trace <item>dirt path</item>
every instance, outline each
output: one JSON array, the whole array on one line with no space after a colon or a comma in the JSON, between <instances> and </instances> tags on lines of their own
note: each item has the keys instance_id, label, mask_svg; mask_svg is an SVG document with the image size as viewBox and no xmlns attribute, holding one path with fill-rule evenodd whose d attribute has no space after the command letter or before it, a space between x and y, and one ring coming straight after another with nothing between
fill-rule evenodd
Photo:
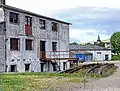
<instances>
[{"instance_id":1,"label":"dirt path","mask_svg":"<svg viewBox=\"0 0 120 91\"><path fill-rule=\"evenodd\" d=\"M55 87L55 91L120 91L120 63L115 65L119 66L118 67L117 72L110 76L105 78L103 78L99 80L88 82L85 87L83 85L79 84L63 84L57 87Z\"/></svg>"},{"instance_id":2,"label":"dirt path","mask_svg":"<svg viewBox=\"0 0 120 91\"><path fill-rule=\"evenodd\" d=\"M90 81L84 89L79 89L75 91L120 91L120 64L116 64L118 67L117 72L116 72L112 75L108 77L95 81L91 82Z\"/></svg>"}]
</instances>

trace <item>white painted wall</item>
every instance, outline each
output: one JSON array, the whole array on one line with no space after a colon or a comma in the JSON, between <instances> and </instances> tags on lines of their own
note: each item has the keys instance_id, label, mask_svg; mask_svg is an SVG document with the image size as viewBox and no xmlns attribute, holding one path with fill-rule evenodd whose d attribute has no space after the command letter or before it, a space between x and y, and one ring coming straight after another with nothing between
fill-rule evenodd
<instances>
[{"instance_id":1,"label":"white painted wall","mask_svg":"<svg viewBox=\"0 0 120 91\"><path fill-rule=\"evenodd\" d=\"M109 56L109 60L111 60L111 50L98 50L100 51L96 50L97 51L94 50L92 51L87 51L93 54L93 60L96 61L101 61L105 60L105 55L108 55ZM102 54L97 54L99 52Z\"/></svg>"}]
</instances>

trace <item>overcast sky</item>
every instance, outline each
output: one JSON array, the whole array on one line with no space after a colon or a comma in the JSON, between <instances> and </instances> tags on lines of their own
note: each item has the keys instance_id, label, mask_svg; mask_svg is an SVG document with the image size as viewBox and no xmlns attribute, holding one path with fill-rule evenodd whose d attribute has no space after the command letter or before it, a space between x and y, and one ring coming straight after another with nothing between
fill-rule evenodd
<instances>
[{"instance_id":1,"label":"overcast sky","mask_svg":"<svg viewBox=\"0 0 120 91\"><path fill-rule=\"evenodd\" d=\"M70 29L70 39L71 43L72 41L81 42L96 41L98 34L99 34L102 40L107 39L109 39L112 34L117 31L120 31L120 5L119 0L7 0L7 4L12 6L27 10L40 14L47 16L53 17L58 19L72 23L72 25Z\"/></svg>"}]
</instances>

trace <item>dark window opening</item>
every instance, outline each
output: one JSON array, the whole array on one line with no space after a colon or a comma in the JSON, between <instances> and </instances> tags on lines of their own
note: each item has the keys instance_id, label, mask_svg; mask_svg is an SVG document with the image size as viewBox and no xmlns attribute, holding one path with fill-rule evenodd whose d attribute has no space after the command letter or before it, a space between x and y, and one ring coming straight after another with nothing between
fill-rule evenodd
<instances>
[{"instance_id":1,"label":"dark window opening","mask_svg":"<svg viewBox=\"0 0 120 91\"><path fill-rule=\"evenodd\" d=\"M25 42L26 46L26 50L32 50L32 48L33 40L28 39L27 38Z\"/></svg>"},{"instance_id":2,"label":"dark window opening","mask_svg":"<svg viewBox=\"0 0 120 91\"><path fill-rule=\"evenodd\" d=\"M53 64L53 71L57 71L57 69L56 64Z\"/></svg>"},{"instance_id":3,"label":"dark window opening","mask_svg":"<svg viewBox=\"0 0 120 91\"><path fill-rule=\"evenodd\" d=\"M31 27L32 23L32 17L26 16L25 17L25 25L30 25Z\"/></svg>"},{"instance_id":4,"label":"dark window opening","mask_svg":"<svg viewBox=\"0 0 120 91\"><path fill-rule=\"evenodd\" d=\"M63 62L63 70L67 69L66 68L66 62Z\"/></svg>"},{"instance_id":5,"label":"dark window opening","mask_svg":"<svg viewBox=\"0 0 120 91\"><path fill-rule=\"evenodd\" d=\"M19 14L11 12L10 13L10 17L9 15L10 23L13 23L18 24L19 21L18 16L19 18Z\"/></svg>"},{"instance_id":6,"label":"dark window opening","mask_svg":"<svg viewBox=\"0 0 120 91\"><path fill-rule=\"evenodd\" d=\"M11 65L10 68L11 69L10 72L16 72L17 70L17 66L15 65Z\"/></svg>"},{"instance_id":7,"label":"dark window opening","mask_svg":"<svg viewBox=\"0 0 120 91\"><path fill-rule=\"evenodd\" d=\"M19 50L19 39L17 38L11 38L10 41L10 49L13 50Z\"/></svg>"},{"instance_id":8,"label":"dark window opening","mask_svg":"<svg viewBox=\"0 0 120 91\"><path fill-rule=\"evenodd\" d=\"M25 64L25 71L29 71L30 69L30 64Z\"/></svg>"},{"instance_id":9,"label":"dark window opening","mask_svg":"<svg viewBox=\"0 0 120 91\"><path fill-rule=\"evenodd\" d=\"M41 19L39 21L40 25L40 29L45 29L46 27L45 22L46 24L46 21Z\"/></svg>"},{"instance_id":10,"label":"dark window opening","mask_svg":"<svg viewBox=\"0 0 120 91\"><path fill-rule=\"evenodd\" d=\"M57 23L53 22L52 23L52 31L56 31L57 33Z\"/></svg>"},{"instance_id":11,"label":"dark window opening","mask_svg":"<svg viewBox=\"0 0 120 91\"><path fill-rule=\"evenodd\" d=\"M57 42L52 42L52 49L53 51L57 51Z\"/></svg>"}]
</instances>

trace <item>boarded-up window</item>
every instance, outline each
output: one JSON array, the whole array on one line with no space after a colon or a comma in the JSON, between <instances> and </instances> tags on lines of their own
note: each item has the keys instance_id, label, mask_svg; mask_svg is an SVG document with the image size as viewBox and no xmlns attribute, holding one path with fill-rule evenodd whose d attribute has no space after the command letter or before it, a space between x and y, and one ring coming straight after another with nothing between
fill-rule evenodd
<instances>
[{"instance_id":1,"label":"boarded-up window","mask_svg":"<svg viewBox=\"0 0 120 91\"><path fill-rule=\"evenodd\" d=\"M33 49L32 44L33 46L33 40L28 39L27 38L25 42L26 48L26 50L32 50Z\"/></svg>"},{"instance_id":2,"label":"boarded-up window","mask_svg":"<svg viewBox=\"0 0 120 91\"><path fill-rule=\"evenodd\" d=\"M18 18L19 14L18 13L10 12L9 19L11 24L12 23L18 24L19 22Z\"/></svg>"},{"instance_id":3,"label":"boarded-up window","mask_svg":"<svg viewBox=\"0 0 120 91\"><path fill-rule=\"evenodd\" d=\"M57 23L53 22L52 23L52 31L57 31L55 32L59 31L57 29Z\"/></svg>"},{"instance_id":4,"label":"boarded-up window","mask_svg":"<svg viewBox=\"0 0 120 91\"><path fill-rule=\"evenodd\" d=\"M25 34L28 35L32 35L32 17L26 16L25 17Z\"/></svg>"},{"instance_id":5,"label":"boarded-up window","mask_svg":"<svg viewBox=\"0 0 120 91\"><path fill-rule=\"evenodd\" d=\"M41 29L45 29L46 27L46 23L45 25L46 21L41 19L39 20L40 28Z\"/></svg>"},{"instance_id":6,"label":"boarded-up window","mask_svg":"<svg viewBox=\"0 0 120 91\"><path fill-rule=\"evenodd\" d=\"M52 49L53 51L57 51L57 42L52 42Z\"/></svg>"},{"instance_id":7,"label":"boarded-up window","mask_svg":"<svg viewBox=\"0 0 120 91\"><path fill-rule=\"evenodd\" d=\"M19 50L19 39L17 38L10 38L10 49L13 50Z\"/></svg>"}]
</instances>

